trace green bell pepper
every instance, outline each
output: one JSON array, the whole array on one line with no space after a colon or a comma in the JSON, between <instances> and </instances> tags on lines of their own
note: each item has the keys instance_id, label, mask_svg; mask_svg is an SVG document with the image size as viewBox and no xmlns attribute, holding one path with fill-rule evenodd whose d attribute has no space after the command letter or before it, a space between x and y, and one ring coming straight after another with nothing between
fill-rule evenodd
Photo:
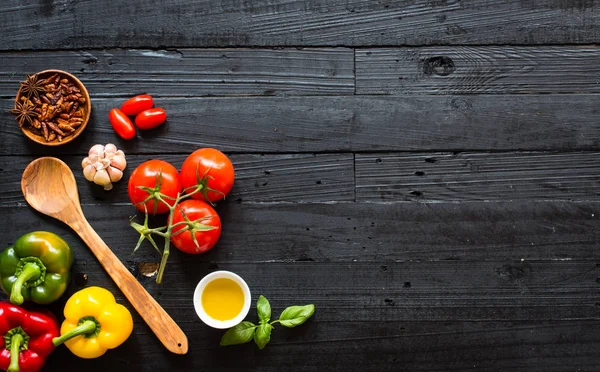
<instances>
[{"instance_id":1,"label":"green bell pepper","mask_svg":"<svg viewBox=\"0 0 600 372\"><path fill-rule=\"evenodd\" d=\"M68 244L60 237L54 233L43 231L36 231L21 236L14 244L0 253L0 285L5 292L10 295L10 302L20 306L26 299L39 304L49 304L60 298L67 288L70 277L70 269L73 262L73 253Z\"/></svg>"}]
</instances>

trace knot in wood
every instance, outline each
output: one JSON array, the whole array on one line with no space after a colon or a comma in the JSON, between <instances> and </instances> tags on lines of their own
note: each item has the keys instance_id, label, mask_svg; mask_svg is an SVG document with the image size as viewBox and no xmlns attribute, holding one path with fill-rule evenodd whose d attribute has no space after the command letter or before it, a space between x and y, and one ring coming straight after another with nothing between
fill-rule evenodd
<instances>
[{"instance_id":1,"label":"knot in wood","mask_svg":"<svg viewBox=\"0 0 600 372\"><path fill-rule=\"evenodd\" d=\"M424 73L427 75L431 75L433 74L441 76L447 76L451 74L455 71L455 65L453 61L450 57L442 56L437 56L426 59L424 62Z\"/></svg>"}]
</instances>

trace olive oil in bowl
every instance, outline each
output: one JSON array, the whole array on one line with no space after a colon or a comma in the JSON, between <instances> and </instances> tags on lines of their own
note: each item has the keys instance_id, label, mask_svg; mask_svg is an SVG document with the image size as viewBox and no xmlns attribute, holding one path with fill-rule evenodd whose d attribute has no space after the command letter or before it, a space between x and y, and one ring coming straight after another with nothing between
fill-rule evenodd
<instances>
[{"instance_id":1,"label":"olive oil in bowl","mask_svg":"<svg viewBox=\"0 0 600 372\"><path fill-rule=\"evenodd\" d=\"M227 271L218 271L205 276L200 282L196 288L194 295L194 306L199 317L206 324L212 327L221 329L233 327L242 321L246 316L249 310L251 298L249 288L243 279L234 273Z\"/></svg>"}]
</instances>

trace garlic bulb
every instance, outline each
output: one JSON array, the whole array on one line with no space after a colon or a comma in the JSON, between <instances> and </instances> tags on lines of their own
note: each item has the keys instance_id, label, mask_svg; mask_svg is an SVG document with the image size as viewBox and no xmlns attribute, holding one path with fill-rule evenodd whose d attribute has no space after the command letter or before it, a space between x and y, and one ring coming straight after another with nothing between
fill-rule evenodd
<instances>
[{"instance_id":1,"label":"garlic bulb","mask_svg":"<svg viewBox=\"0 0 600 372\"><path fill-rule=\"evenodd\" d=\"M112 183L120 180L123 175L123 171L126 167L125 155L122 150L118 150L114 144L108 144L105 146L98 144L89 149L88 157L83 159L82 164L84 177L89 181L101 186L107 191L112 189Z\"/></svg>"}]
</instances>

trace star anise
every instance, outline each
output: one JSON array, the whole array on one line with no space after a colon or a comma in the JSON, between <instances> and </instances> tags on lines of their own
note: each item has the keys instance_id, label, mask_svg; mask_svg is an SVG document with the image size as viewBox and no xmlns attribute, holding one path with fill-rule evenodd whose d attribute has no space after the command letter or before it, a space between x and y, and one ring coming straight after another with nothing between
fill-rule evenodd
<instances>
[{"instance_id":1,"label":"star anise","mask_svg":"<svg viewBox=\"0 0 600 372\"><path fill-rule=\"evenodd\" d=\"M45 80L39 80L37 74L32 75L27 75L27 80L21 83L21 92L28 98L32 96L39 98L40 93L45 93L46 89L44 87Z\"/></svg>"},{"instance_id":2,"label":"star anise","mask_svg":"<svg viewBox=\"0 0 600 372\"><path fill-rule=\"evenodd\" d=\"M25 123L27 121L29 125L33 125L33 120L36 116L37 118L37 114L34 110L34 106L31 101L27 99L23 103L16 101L13 109L9 110L12 114L16 115L16 119L19 123L19 127L22 127Z\"/></svg>"}]
</instances>

